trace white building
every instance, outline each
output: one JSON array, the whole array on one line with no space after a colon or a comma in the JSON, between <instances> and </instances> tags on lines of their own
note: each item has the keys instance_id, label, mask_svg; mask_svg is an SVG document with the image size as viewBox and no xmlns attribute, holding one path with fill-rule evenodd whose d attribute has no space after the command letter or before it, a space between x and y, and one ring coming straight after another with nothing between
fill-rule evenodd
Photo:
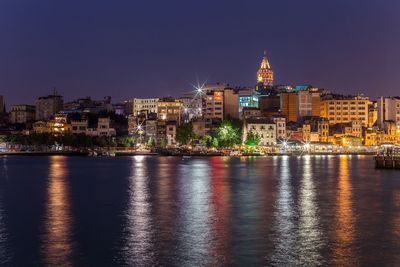
<instances>
[{"instance_id":1,"label":"white building","mask_svg":"<svg viewBox=\"0 0 400 267\"><path fill-rule=\"evenodd\" d=\"M398 97L379 97L377 101L378 111L378 117L377 121L379 126L383 127L385 121L394 121L398 126L400 123L400 98Z\"/></svg>"},{"instance_id":2,"label":"white building","mask_svg":"<svg viewBox=\"0 0 400 267\"><path fill-rule=\"evenodd\" d=\"M115 129L111 127L111 122L110 118L106 117L107 118L98 118L98 123L97 128L88 128L86 132L87 135L92 136L114 136L117 134L116 133Z\"/></svg>"},{"instance_id":3,"label":"white building","mask_svg":"<svg viewBox=\"0 0 400 267\"><path fill-rule=\"evenodd\" d=\"M88 127L88 120L86 119L83 119L79 120L71 120L71 133L74 134L86 134Z\"/></svg>"},{"instance_id":4,"label":"white building","mask_svg":"<svg viewBox=\"0 0 400 267\"><path fill-rule=\"evenodd\" d=\"M261 139L259 145L266 146L271 146L276 144L277 138L277 134L276 125L274 122L264 118L259 118L261 119L249 119L244 122L243 129L242 141L244 142L248 139L247 138L249 132L252 132L259 135Z\"/></svg>"},{"instance_id":5,"label":"white building","mask_svg":"<svg viewBox=\"0 0 400 267\"><path fill-rule=\"evenodd\" d=\"M277 139L285 140L287 138L286 123L286 118L283 116L273 116L273 120L276 125L276 130L277 134L276 135Z\"/></svg>"},{"instance_id":6,"label":"white building","mask_svg":"<svg viewBox=\"0 0 400 267\"><path fill-rule=\"evenodd\" d=\"M134 98L132 102L133 102L133 109L132 114L135 116L137 116L141 114L142 113L148 114L151 113L157 113L157 104L159 100L159 98Z\"/></svg>"},{"instance_id":7,"label":"white building","mask_svg":"<svg viewBox=\"0 0 400 267\"><path fill-rule=\"evenodd\" d=\"M16 123L26 123L33 122L35 119L35 106L29 105L13 105L12 107L11 105L10 118L10 122L15 124Z\"/></svg>"}]
</instances>

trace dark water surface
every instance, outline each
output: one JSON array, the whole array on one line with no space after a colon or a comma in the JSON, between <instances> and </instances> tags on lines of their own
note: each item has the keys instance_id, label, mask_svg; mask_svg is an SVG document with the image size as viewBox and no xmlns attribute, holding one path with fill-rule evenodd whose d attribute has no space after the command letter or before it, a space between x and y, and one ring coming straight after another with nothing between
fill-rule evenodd
<instances>
[{"instance_id":1,"label":"dark water surface","mask_svg":"<svg viewBox=\"0 0 400 267\"><path fill-rule=\"evenodd\" d=\"M183 159L178 157L128 157L102 158L53 156L49 157L0 157L0 266L143 266L207 266L238 265L245 266L264 265L291 266L300 265L311 266L400 265L400 170L375 170L373 158L366 156L342 156L229 158L219 157Z\"/></svg>"}]
</instances>

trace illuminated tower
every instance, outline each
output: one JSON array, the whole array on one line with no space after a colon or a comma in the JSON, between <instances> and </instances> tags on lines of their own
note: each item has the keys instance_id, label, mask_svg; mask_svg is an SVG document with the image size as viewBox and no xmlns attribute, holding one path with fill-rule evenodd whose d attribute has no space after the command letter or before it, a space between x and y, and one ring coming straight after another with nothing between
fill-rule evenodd
<instances>
[{"instance_id":1,"label":"illuminated tower","mask_svg":"<svg viewBox=\"0 0 400 267\"><path fill-rule=\"evenodd\" d=\"M257 72L257 83L261 84L264 86L272 86L273 84L273 72L271 68L268 60L266 56L266 52L264 50L264 55L262 60L261 63L260 69Z\"/></svg>"}]
</instances>

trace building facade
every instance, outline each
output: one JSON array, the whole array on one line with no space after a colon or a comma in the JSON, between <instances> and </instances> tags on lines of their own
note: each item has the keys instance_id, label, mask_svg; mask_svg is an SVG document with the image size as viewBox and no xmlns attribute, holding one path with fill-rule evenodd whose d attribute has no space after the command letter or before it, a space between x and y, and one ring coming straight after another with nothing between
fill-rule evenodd
<instances>
[{"instance_id":1,"label":"building facade","mask_svg":"<svg viewBox=\"0 0 400 267\"><path fill-rule=\"evenodd\" d=\"M132 109L132 114L135 116L137 116L142 113L148 114L151 113L157 113L157 104L159 100L159 98L133 98L132 103L133 111Z\"/></svg>"},{"instance_id":2,"label":"building facade","mask_svg":"<svg viewBox=\"0 0 400 267\"><path fill-rule=\"evenodd\" d=\"M167 97L165 98L160 99L157 103L157 114L159 119L167 121L174 121L178 123L178 125L182 122L183 108L183 103L178 99Z\"/></svg>"},{"instance_id":3,"label":"building facade","mask_svg":"<svg viewBox=\"0 0 400 267\"><path fill-rule=\"evenodd\" d=\"M277 139L276 132L277 134L276 128L276 124L272 121L264 118L261 118L257 119L249 119L245 121L243 125L243 129L242 142L246 142L249 132L252 132L259 135L260 137L260 141L259 145L266 146L271 146L276 144Z\"/></svg>"},{"instance_id":4,"label":"building facade","mask_svg":"<svg viewBox=\"0 0 400 267\"><path fill-rule=\"evenodd\" d=\"M56 115L59 111L63 110L63 97L54 93L53 95L43 96L44 97L39 97L36 102L36 120L45 120L43 121L49 120Z\"/></svg>"},{"instance_id":5,"label":"building facade","mask_svg":"<svg viewBox=\"0 0 400 267\"><path fill-rule=\"evenodd\" d=\"M10 122L14 124L19 123L24 124L29 123L35 121L35 106L31 105L13 105L12 107L11 105L10 116Z\"/></svg>"},{"instance_id":6,"label":"building facade","mask_svg":"<svg viewBox=\"0 0 400 267\"><path fill-rule=\"evenodd\" d=\"M383 126L385 121L393 121L397 123L398 124L400 124L400 97L379 97L377 101L377 119L378 125L382 127Z\"/></svg>"},{"instance_id":7,"label":"building facade","mask_svg":"<svg viewBox=\"0 0 400 267\"><path fill-rule=\"evenodd\" d=\"M362 125L363 126L367 127L369 122L368 113L368 108L371 101L366 97L342 97L338 98L328 99L321 100L321 117L327 118L330 124L347 123L353 121L361 121Z\"/></svg>"}]
</instances>

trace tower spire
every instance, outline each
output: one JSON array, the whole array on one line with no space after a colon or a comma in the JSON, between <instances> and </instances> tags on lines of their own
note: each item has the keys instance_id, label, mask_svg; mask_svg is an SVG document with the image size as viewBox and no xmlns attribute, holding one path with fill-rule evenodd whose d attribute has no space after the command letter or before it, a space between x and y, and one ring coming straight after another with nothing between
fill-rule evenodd
<instances>
[{"instance_id":1,"label":"tower spire","mask_svg":"<svg viewBox=\"0 0 400 267\"><path fill-rule=\"evenodd\" d=\"M258 83L262 83L265 86L272 86L273 84L273 72L270 65L266 55L266 50L264 50L263 53L263 57L261 62L260 67L257 73L257 81Z\"/></svg>"}]
</instances>

